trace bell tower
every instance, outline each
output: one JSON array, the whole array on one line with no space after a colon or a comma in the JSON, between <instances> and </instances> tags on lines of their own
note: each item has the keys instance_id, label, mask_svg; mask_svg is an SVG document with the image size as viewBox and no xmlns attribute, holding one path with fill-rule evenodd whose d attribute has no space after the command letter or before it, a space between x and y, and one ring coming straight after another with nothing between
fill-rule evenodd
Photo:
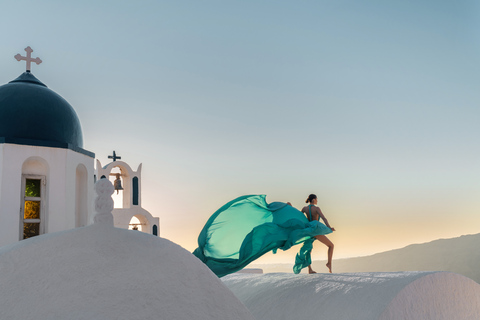
<instances>
[{"instance_id":1,"label":"bell tower","mask_svg":"<svg viewBox=\"0 0 480 320\"><path fill-rule=\"evenodd\" d=\"M114 217L114 223L115 227L127 229L131 228L137 230L159 236L159 218L153 216L146 210L141 207L141 176L142 164L139 165L136 171L133 171L131 167L124 161L120 161L121 157L116 155L115 150L112 155L107 158L114 160L103 167L98 159L96 169L96 178L100 179L104 178L109 179L114 179L113 183L116 195L122 193L122 207L113 209L112 213ZM137 218L135 222L132 221L133 218Z\"/></svg>"}]
</instances>

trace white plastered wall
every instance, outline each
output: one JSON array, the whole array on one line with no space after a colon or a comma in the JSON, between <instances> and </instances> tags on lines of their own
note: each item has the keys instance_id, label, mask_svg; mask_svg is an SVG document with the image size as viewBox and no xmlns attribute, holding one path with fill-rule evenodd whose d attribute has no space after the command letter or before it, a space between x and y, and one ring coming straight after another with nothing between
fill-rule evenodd
<instances>
[{"instance_id":1,"label":"white plastered wall","mask_svg":"<svg viewBox=\"0 0 480 320\"><path fill-rule=\"evenodd\" d=\"M88 211L89 207L88 196L88 171L84 164L78 164L76 170L75 200L75 227L82 227L88 225Z\"/></svg>"},{"instance_id":2,"label":"white plastered wall","mask_svg":"<svg viewBox=\"0 0 480 320\"><path fill-rule=\"evenodd\" d=\"M2 186L3 164L4 160L3 159L3 154L4 144L0 144L0 226L2 222L2 211L1 207L2 201Z\"/></svg>"},{"instance_id":3,"label":"white plastered wall","mask_svg":"<svg viewBox=\"0 0 480 320\"><path fill-rule=\"evenodd\" d=\"M156 225L157 227L157 235L160 235L159 217L154 217L146 210L142 208L137 206L133 206L132 208L126 209L113 209L112 213L114 217L114 226L119 228L128 229L131 220L134 216L140 221L141 227L141 231L146 233L153 234L153 226Z\"/></svg>"},{"instance_id":4,"label":"white plastered wall","mask_svg":"<svg viewBox=\"0 0 480 320\"><path fill-rule=\"evenodd\" d=\"M141 177L142 163L138 166L137 171L133 171L131 167L126 163L122 161L115 161L108 164L104 167L102 167L100 161L97 159L96 168L96 175L98 180L103 176L108 178L113 168L119 168L121 172L123 183L123 207L114 209L112 213L114 217L114 225L119 228L128 229L131 220L134 216L141 222L141 231L146 233L153 234L153 226L157 225L157 235L160 236L159 217L154 217L146 210L141 207ZM133 193L132 180L134 177L138 177L138 205L133 204Z\"/></svg>"},{"instance_id":5,"label":"white plastered wall","mask_svg":"<svg viewBox=\"0 0 480 320\"><path fill-rule=\"evenodd\" d=\"M112 162L107 165L103 168L99 160L97 160L96 167L96 175L98 180L103 176L107 177L108 180L113 168L120 168L123 184L123 208L130 208L134 206L133 202L133 198L132 181L133 177L138 177L138 202L137 206L141 207L141 174L142 164L138 165L137 171L133 171L131 167L126 163L122 161L118 161Z\"/></svg>"},{"instance_id":6,"label":"white plastered wall","mask_svg":"<svg viewBox=\"0 0 480 320\"><path fill-rule=\"evenodd\" d=\"M94 159L86 155L67 149L9 144L0 144L0 169L0 246L15 242L20 239L20 220L21 216L20 209L22 201L22 174L46 175L45 194L45 217L44 232L48 233L70 229L75 227L76 185L76 170L78 165L82 164L87 169L87 189L86 196L89 216L93 211ZM87 217L86 221L90 221L91 217Z\"/></svg>"}]
</instances>

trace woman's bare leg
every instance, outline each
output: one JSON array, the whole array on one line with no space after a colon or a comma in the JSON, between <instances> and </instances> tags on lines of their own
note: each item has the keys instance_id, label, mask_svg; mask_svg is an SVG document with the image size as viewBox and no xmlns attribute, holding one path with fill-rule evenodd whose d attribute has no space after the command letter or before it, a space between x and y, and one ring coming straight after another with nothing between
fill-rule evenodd
<instances>
[{"instance_id":1,"label":"woman's bare leg","mask_svg":"<svg viewBox=\"0 0 480 320\"><path fill-rule=\"evenodd\" d=\"M311 267L311 265L309 265L308 268L308 272L309 274L313 274L316 273Z\"/></svg>"},{"instance_id":2,"label":"woman's bare leg","mask_svg":"<svg viewBox=\"0 0 480 320\"><path fill-rule=\"evenodd\" d=\"M334 244L324 235L317 235L315 238L324 244L328 247L328 260L326 265L329 270L330 273L332 273L332 260L333 256Z\"/></svg>"}]
</instances>

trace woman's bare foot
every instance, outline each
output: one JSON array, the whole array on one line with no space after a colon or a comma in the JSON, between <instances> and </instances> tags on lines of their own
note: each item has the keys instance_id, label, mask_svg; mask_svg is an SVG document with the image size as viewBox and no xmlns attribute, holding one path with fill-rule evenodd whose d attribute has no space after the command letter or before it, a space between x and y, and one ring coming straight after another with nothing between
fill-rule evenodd
<instances>
[{"instance_id":1,"label":"woman's bare foot","mask_svg":"<svg viewBox=\"0 0 480 320\"><path fill-rule=\"evenodd\" d=\"M332 273L331 264L332 263L327 263L326 265L329 270L330 273Z\"/></svg>"},{"instance_id":2,"label":"woman's bare foot","mask_svg":"<svg viewBox=\"0 0 480 320\"><path fill-rule=\"evenodd\" d=\"M309 270L308 273L311 274L316 274L316 272L312 270Z\"/></svg>"}]
</instances>

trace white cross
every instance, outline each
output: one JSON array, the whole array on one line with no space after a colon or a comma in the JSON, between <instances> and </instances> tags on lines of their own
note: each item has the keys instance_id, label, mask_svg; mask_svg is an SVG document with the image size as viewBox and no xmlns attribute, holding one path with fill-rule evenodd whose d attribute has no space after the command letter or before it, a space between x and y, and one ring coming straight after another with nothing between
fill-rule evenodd
<instances>
[{"instance_id":1,"label":"white cross","mask_svg":"<svg viewBox=\"0 0 480 320\"><path fill-rule=\"evenodd\" d=\"M33 51L29 45L28 47L24 49L27 52L26 57L22 56L19 54L17 54L14 56L17 61L25 60L26 62L26 68L27 72L30 72L31 68L31 62L33 61L38 65L43 62L42 61L39 57L34 58L31 58L31 54Z\"/></svg>"}]
</instances>

